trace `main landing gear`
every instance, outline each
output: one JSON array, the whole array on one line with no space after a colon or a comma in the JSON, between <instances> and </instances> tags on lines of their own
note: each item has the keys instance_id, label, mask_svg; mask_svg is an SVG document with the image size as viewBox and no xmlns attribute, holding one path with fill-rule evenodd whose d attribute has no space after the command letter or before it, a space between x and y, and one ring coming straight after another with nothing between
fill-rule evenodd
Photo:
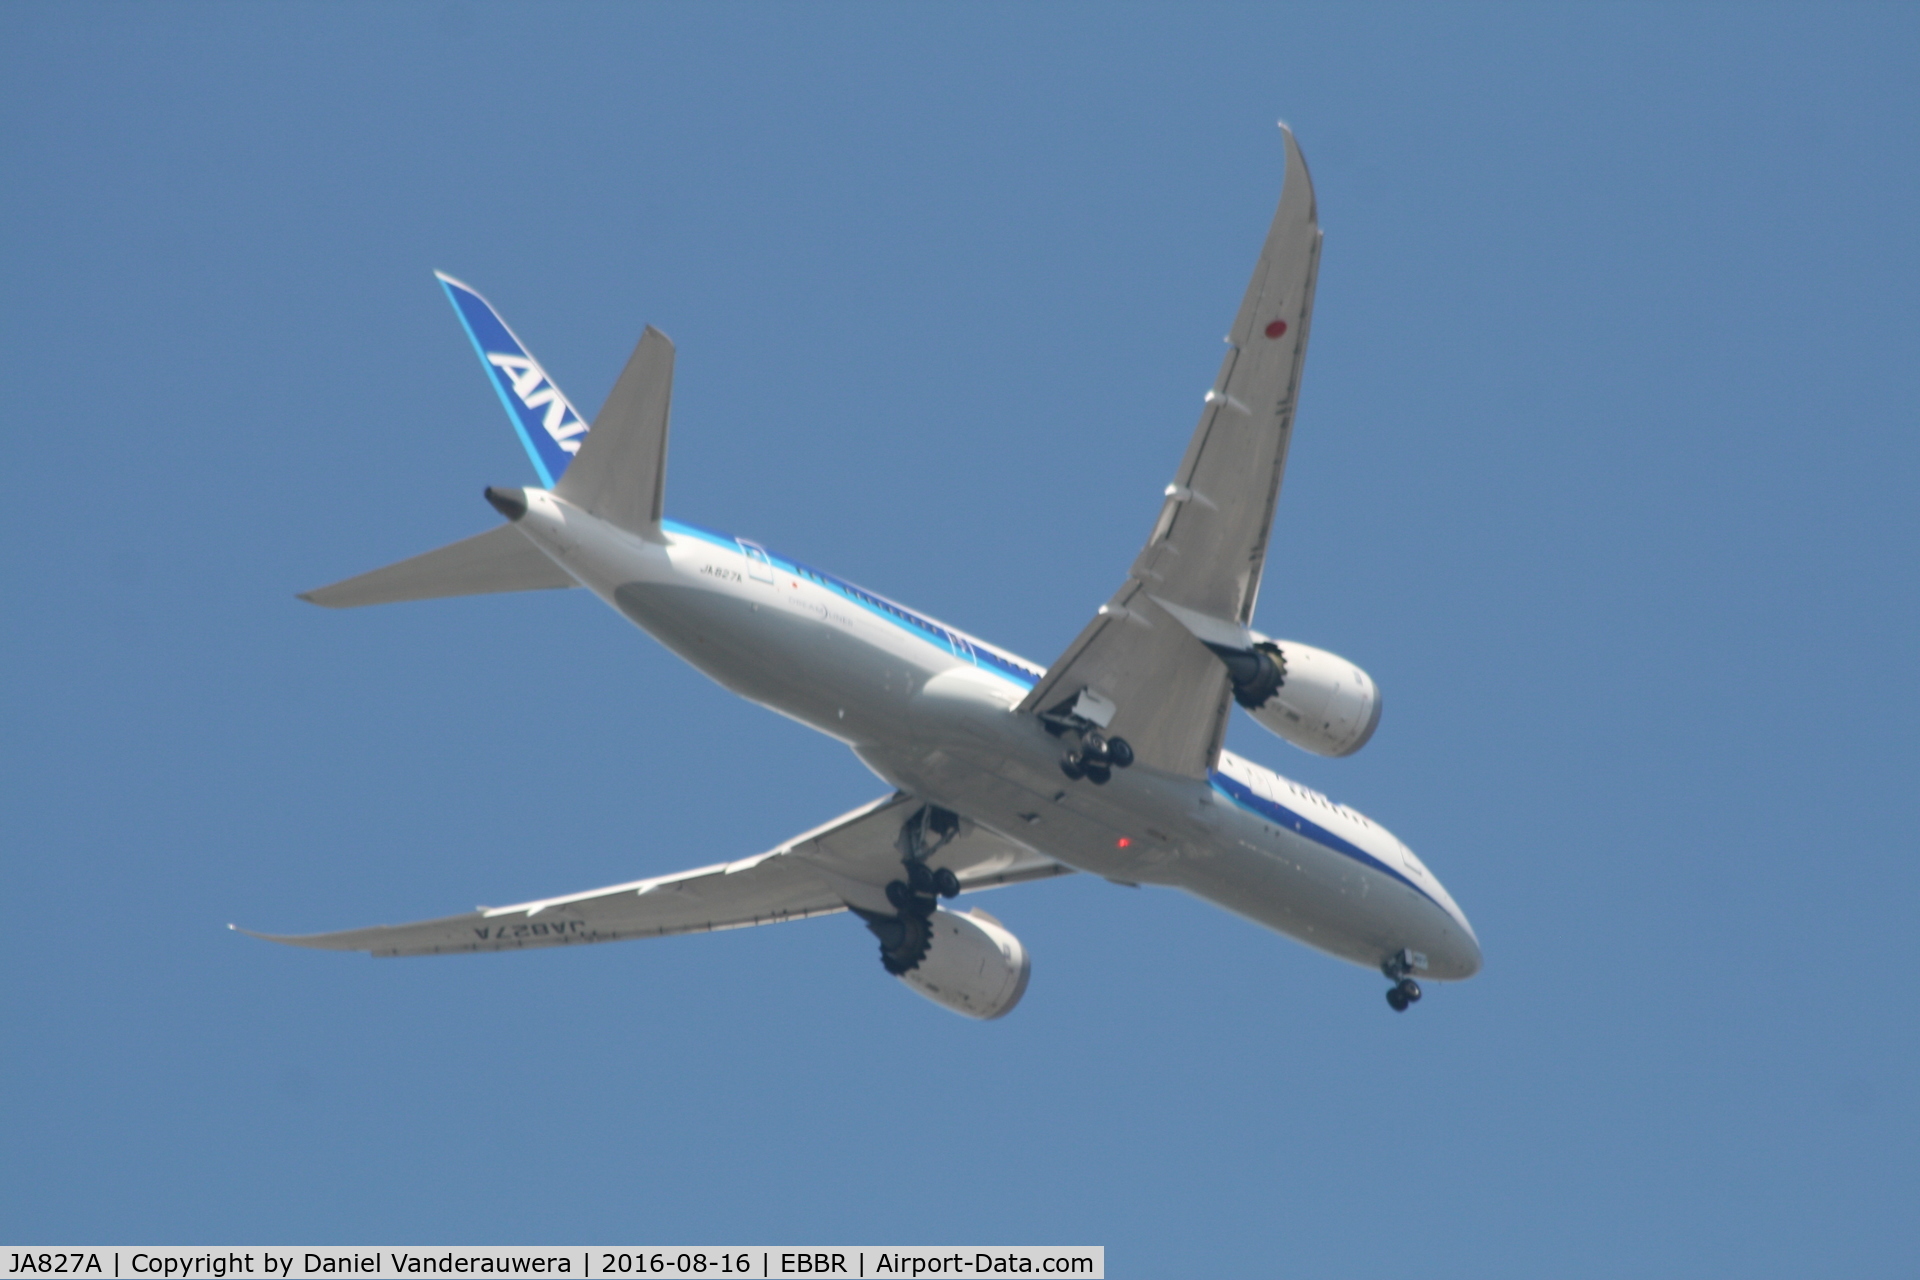
<instances>
[{"instance_id":1,"label":"main landing gear","mask_svg":"<svg viewBox=\"0 0 1920 1280\"><path fill-rule=\"evenodd\" d=\"M1113 720L1116 709L1113 703L1087 689L1083 689L1039 716L1048 734L1066 739L1066 747L1060 760L1060 769L1071 780L1084 778L1100 786L1110 781L1113 768L1128 768L1135 760L1134 749L1124 738L1106 735L1103 728Z\"/></svg>"},{"instance_id":2,"label":"main landing gear","mask_svg":"<svg viewBox=\"0 0 1920 1280\"><path fill-rule=\"evenodd\" d=\"M1097 729L1081 732L1078 744L1070 744L1061 759L1060 766L1066 777L1077 780L1083 777L1099 785L1109 782L1112 768L1126 768L1134 762L1134 750L1123 737L1108 737Z\"/></svg>"},{"instance_id":3,"label":"main landing gear","mask_svg":"<svg viewBox=\"0 0 1920 1280\"><path fill-rule=\"evenodd\" d=\"M1421 987L1411 974L1415 969L1423 970L1428 966L1425 955L1407 948L1395 953L1382 963L1382 972L1394 985L1386 992L1386 1001L1395 1012L1402 1012L1421 999L1423 994Z\"/></svg>"},{"instance_id":4,"label":"main landing gear","mask_svg":"<svg viewBox=\"0 0 1920 1280\"><path fill-rule=\"evenodd\" d=\"M855 909L880 943L882 963L888 973L898 976L911 971L923 961L931 944L931 921L940 898L956 898L962 889L958 877L950 867L930 867L924 859L958 837L961 819L950 811L929 805L922 807L903 823L898 843L902 856L903 878L889 882L885 891L893 916Z\"/></svg>"}]
</instances>

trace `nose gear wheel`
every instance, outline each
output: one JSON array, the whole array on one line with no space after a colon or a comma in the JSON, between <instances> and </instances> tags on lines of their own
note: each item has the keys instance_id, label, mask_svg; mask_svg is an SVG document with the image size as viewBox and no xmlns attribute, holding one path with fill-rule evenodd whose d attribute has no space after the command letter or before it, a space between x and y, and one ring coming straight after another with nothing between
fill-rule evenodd
<instances>
[{"instance_id":1,"label":"nose gear wheel","mask_svg":"<svg viewBox=\"0 0 1920 1280\"><path fill-rule=\"evenodd\" d=\"M1386 1001L1395 1012L1403 1012L1422 998L1423 993L1419 983L1410 975L1415 968L1423 969L1427 966L1425 956L1409 950L1402 950L1387 958L1381 965L1381 972L1394 984L1386 993Z\"/></svg>"}]
</instances>

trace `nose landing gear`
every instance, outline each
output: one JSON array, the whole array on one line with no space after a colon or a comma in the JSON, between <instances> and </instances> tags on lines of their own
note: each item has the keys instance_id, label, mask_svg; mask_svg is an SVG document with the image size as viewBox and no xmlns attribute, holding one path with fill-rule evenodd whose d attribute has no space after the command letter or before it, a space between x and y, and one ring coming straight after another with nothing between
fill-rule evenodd
<instances>
[{"instance_id":1,"label":"nose landing gear","mask_svg":"<svg viewBox=\"0 0 1920 1280\"><path fill-rule=\"evenodd\" d=\"M1421 999L1423 994L1421 987L1411 975L1413 971L1427 969L1427 958L1424 954L1403 948L1382 962L1381 971L1394 985L1386 992L1386 1001L1395 1012L1402 1012Z\"/></svg>"}]
</instances>

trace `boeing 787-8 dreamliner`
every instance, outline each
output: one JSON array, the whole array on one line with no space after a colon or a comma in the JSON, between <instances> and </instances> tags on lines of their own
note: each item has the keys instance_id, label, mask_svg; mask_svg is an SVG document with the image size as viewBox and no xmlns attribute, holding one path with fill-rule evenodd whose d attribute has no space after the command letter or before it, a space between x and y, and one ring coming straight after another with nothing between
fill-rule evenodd
<instances>
[{"instance_id":1,"label":"boeing 787-8 dreamliner","mask_svg":"<svg viewBox=\"0 0 1920 1280\"><path fill-rule=\"evenodd\" d=\"M992 915L940 905L968 893L1081 871L1130 884L1170 885L1341 959L1382 972L1395 1011L1421 998L1419 979L1465 980L1481 967L1477 937L1449 893L1404 843L1364 815L1222 749L1233 704L1288 742L1322 756L1351 755L1373 736L1383 704L1373 679L1343 657L1256 631L1251 625L1295 419L1322 239L1308 169L1286 127L1283 193L1228 339L1228 351L1144 545L1120 586L1051 665L1043 666L757 543L665 517L664 483L674 346L649 326L598 415L589 425L479 293L445 274L439 277L522 439L541 483L484 492L505 523L474 537L303 596L331 608L472 594L583 587L724 687L847 744L891 791L761 855L594 890L410 924L272 939L304 947L408 956L569 945L734 928L851 911L877 938L884 968L936 1003L976 1019L1001 1017L1022 998L1031 968L1027 948Z\"/></svg>"}]
</instances>

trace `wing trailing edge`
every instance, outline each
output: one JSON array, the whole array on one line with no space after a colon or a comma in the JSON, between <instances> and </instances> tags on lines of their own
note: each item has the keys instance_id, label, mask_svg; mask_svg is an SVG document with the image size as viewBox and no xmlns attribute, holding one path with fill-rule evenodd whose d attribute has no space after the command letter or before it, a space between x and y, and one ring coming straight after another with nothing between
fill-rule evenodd
<instances>
[{"instance_id":1,"label":"wing trailing edge","mask_svg":"<svg viewBox=\"0 0 1920 1280\"><path fill-rule=\"evenodd\" d=\"M922 802L896 793L855 809L766 853L740 860L573 894L412 923L305 935L275 935L229 926L233 931L287 945L331 951L360 951L383 957L503 951L728 930L854 910L883 913L891 910L884 886L901 874L900 827ZM927 858L930 865L952 868L966 892L1072 873L1071 869L982 828L970 827Z\"/></svg>"},{"instance_id":2,"label":"wing trailing edge","mask_svg":"<svg viewBox=\"0 0 1920 1280\"><path fill-rule=\"evenodd\" d=\"M1228 351L1149 537L1124 582L1020 705L1022 711L1039 715L1089 689L1118 707L1105 732L1125 737L1141 764L1179 775L1205 779L1218 760L1231 706L1228 672L1206 643L1246 634L1255 607L1289 446L1310 325L1321 242L1311 176L1292 132L1282 125L1286 163L1281 196L1228 338Z\"/></svg>"}]
</instances>

